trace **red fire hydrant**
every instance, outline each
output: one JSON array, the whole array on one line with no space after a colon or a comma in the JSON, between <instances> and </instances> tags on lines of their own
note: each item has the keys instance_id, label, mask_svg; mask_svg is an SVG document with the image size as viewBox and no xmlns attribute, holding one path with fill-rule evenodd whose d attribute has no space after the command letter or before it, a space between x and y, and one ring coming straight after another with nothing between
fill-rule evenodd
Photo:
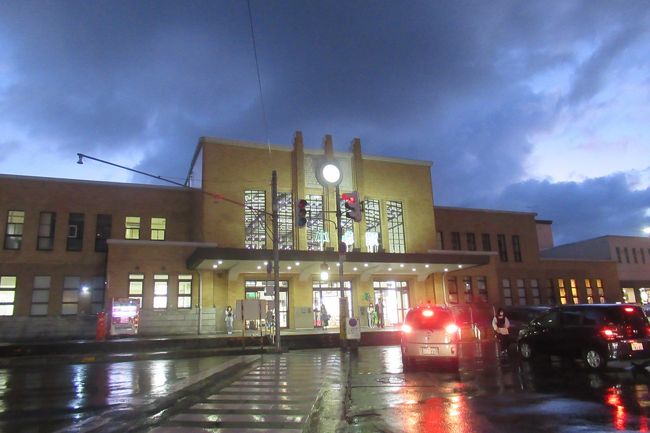
<instances>
[{"instance_id":1,"label":"red fire hydrant","mask_svg":"<svg viewBox=\"0 0 650 433\"><path fill-rule=\"evenodd\" d=\"M106 314L103 310L97 314L96 331L96 341L104 341L106 338L107 329Z\"/></svg>"}]
</instances>

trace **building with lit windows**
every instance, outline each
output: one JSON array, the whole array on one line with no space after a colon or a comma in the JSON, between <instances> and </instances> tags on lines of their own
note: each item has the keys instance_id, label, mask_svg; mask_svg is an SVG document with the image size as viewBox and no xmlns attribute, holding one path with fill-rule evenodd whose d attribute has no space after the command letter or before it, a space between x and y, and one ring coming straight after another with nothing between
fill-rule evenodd
<instances>
[{"instance_id":1,"label":"building with lit windows","mask_svg":"<svg viewBox=\"0 0 650 433\"><path fill-rule=\"evenodd\" d=\"M650 303L650 238L646 237L618 236L604 236L596 238L559 246L542 251L542 257L550 259L554 258L571 260L582 259L589 259L611 261L615 262L621 290L621 301L646 304Z\"/></svg>"},{"instance_id":2,"label":"building with lit windows","mask_svg":"<svg viewBox=\"0 0 650 433\"><path fill-rule=\"evenodd\" d=\"M358 139L353 140L348 152L334 152L331 137L326 136L320 149L306 149L299 131L289 147L211 138L199 139L184 187L126 184L0 175L0 229L4 234L0 258L0 339L94 336L96 312L110 309L114 299L132 299L140 305L139 333L143 335L210 334L225 332L224 309L245 298L274 299L268 264L272 259L271 218L271 172L277 171L278 209L280 327L298 330L324 327L323 308L330 317L328 327L339 328L339 286L335 189L321 186L314 171L324 157L337 162L342 172L341 192L357 191L364 204L361 222L342 217L342 240L347 249L343 266L343 289L348 301L348 314L359 318L363 327L369 326L368 306L383 300L385 326L400 324L409 307L425 302L471 307L486 311L498 305L617 301L620 294L616 263L610 259L569 260L539 256L540 246L553 246L549 222L535 221L535 214L434 207L430 162L364 155ZM307 224L302 229L296 225L296 203L301 199L308 201ZM321 277L322 268L329 269L329 278Z\"/></svg>"},{"instance_id":3,"label":"building with lit windows","mask_svg":"<svg viewBox=\"0 0 650 433\"><path fill-rule=\"evenodd\" d=\"M435 206L437 249L446 250L490 253L490 263L470 268L451 270L444 277L447 303L460 309L472 309L480 314L482 307L488 306L487 314L492 314L492 305L543 305L614 302L621 301L619 279L616 264L608 257L587 256L568 258L547 256L543 253L553 246L551 222L546 220L537 220L535 213L445 207Z\"/></svg>"},{"instance_id":4,"label":"building with lit windows","mask_svg":"<svg viewBox=\"0 0 650 433\"><path fill-rule=\"evenodd\" d=\"M314 170L324 155L335 160L342 169L341 192L358 191L366 207L361 223L342 217L343 241L347 247L342 280L350 312L367 324L368 305L383 301L386 327L399 324L410 306L428 300L436 302L443 300L442 274L448 267L469 267L489 263L489 253L436 250L430 162L362 155L360 140L353 141L349 152L335 153L330 136L326 136L321 150L305 150L301 132L297 132L291 148L201 137L184 187L123 184L14 176L0 176L3 247L0 253L0 309L3 338L93 335L95 312L108 308L114 298L133 298L141 305L139 331L142 335L158 335L224 332L224 308L246 298L273 298L267 264L272 258L270 223L272 170L277 170L280 259L280 326L293 329L311 329L324 325L320 315L324 306L330 317L328 326L338 328L340 284L337 267L338 260L334 190L319 185ZM308 226L296 228L294 205L298 199L308 200ZM321 279L321 267L329 267L331 278Z\"/></svg>"}]
</instances>

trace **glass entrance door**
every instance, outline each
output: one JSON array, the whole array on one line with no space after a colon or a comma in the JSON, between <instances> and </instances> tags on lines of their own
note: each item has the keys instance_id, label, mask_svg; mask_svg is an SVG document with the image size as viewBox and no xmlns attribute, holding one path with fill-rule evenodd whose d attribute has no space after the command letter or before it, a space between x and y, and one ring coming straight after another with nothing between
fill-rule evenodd
<instances>
[{"instance_id":1,"label":"glass entrance door","mask_svg":"<svg viewBox=\"0 0 650 433\"><path fill-rule=\"evenodd\" d=\"M340 292L339 288L340 286L339 282L319 281L313 281L313 298L314 328L340 328L339 302ZM351 283L348 281L344 281L345 293L348 303L348 317L350 316L351 308Z\"/></svg>"},{"instance_id":2,"label":"glass entrance door","mask_svg":"<svg viewBox=\"0 0 650 433\"><path fill-rule=\"evenodd\" d=\"M274 295L266 295L267 287L272 288L274 287L274 281L254 280L245 280L245 299L262 299L272 301L274 301L275 297ZM279 296L280 328L288 328L288 281L281 280L279 283ZM246 329L250 329L250 324L246 323ZM263 324L261 323L256 323L256 328ZM261 319L265 322L265 317Z\"/></svg>"},{"instance_id":3,"label":"glass entrance door","mask_svg":"<svg viewBox=\"0 0 650 433\"><path fill-rule=\"evenodd\" d=\"M375 305L382 304L379 310L383 310L384 327L393 327L403 323L404 318L409 308L409 301L408 284L404 281L382 281L380 282L373 282L374 290L374 299ZM381 324L381 318L379 318L379 324Z\"/></svg>"}]
</instances>

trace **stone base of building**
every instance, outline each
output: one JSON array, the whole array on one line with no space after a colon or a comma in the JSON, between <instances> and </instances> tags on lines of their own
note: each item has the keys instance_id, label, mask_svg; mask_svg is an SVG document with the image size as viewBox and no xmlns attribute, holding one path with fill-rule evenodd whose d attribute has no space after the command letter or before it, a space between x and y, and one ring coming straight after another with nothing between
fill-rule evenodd
<instances>
[{"instance_id":1,"label":"stone base of building","mask_svg":"<svg viewBox=\"0 0 650 433\"><path fill-rule=\"evenodd\" d=\"M96 316L72 316L68 317L62 316L56 317L52 316L40 317L20 316L18 317L6 317L0 318L0 341L42 340L61 339L94 339L96 330Z\"/></svg>"},{"instance_id":2,"label":"stone base of building","mask_svg":"<svg viewBox=\"0 0 650 433\"><path fill-rule=\"evenodd\" d=\"M199 334L198 309L192 309L190 310L165 310L161 311L151 310L141 310L140 315L140 323L138 334L145 336L194 335ZM221 321L217 322L216 312L216 308L203 308L201 311L201 319L200 334L214 334L225 331L225 323L222 316Z\"/></svg>"}]
</instances>

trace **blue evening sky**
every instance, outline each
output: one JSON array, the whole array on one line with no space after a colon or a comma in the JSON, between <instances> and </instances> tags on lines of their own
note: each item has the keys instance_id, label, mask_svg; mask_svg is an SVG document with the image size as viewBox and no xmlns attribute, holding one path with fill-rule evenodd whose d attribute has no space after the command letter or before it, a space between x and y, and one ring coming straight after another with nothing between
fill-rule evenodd
<instances>
[{"instance_id":1,"label":"blue evening sky","mask_svg":"<svg viewBox=\"0 0 650 433\"><path fill-rule=\"evenodd\" d=\"M295 130L302 130L308 147L320 147L323 135L332 133L336 150L347 151L353 137L360 137L364 153L433 161L434 203L441 205L537 212L540 219L553 219L556 244L605 235L638 235L650 221L650 5L646 0L456 1L250 1L268 129L262 115L247 1L6 0L0 3L0 173L133 182L150 181L99 163L76 165L77 151L175 180L184 180L199 136L211 136L289 145Z\"/></svg>"}]
</instances>

